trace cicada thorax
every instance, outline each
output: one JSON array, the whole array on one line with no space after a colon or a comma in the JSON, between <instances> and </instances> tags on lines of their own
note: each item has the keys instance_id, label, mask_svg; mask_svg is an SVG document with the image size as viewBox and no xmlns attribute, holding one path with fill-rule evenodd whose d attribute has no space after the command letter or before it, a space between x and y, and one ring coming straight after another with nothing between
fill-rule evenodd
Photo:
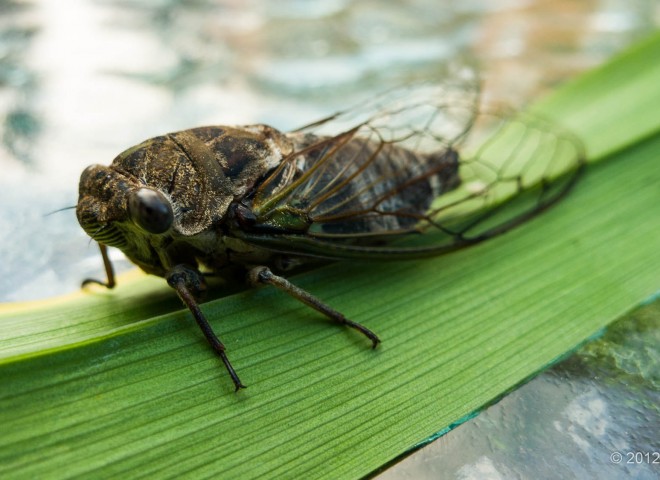
<instances>
[{"instance_id":1,"label":"cicada thorax","mask_svg":"<svg viewBox=\"0 0 660 480\"><path fill-rule=\"evenodd\" d=\"M118 156L113 163L113 167L139 179L144 185L166 193L172 203L175 213L174 229L183 235L196 235L223 218L232 200L245 194L267 172L279 164L283 153L290 148L285 137L270 127L259 125L248 127L235 127L213 126L196 128L173 133L151 139Z\"/></svg>"},{"instance_id":2,"label":"cicada thorax","mask_svg":"<svg viewBox=\"0 0 660 480\"><path fill-rule=\"evenodd\" d=\"M421 154L392 143L378 142L349 132L335 137L323 137L308 133L293 133L287 134L293 145L295 154L288 158L258 189L253 206L254 212L262 225L314 235L346 236L403 233L413 230L437 196L454 188L459 184L457 152L450 147L432 154Z\"/></svg>"},{"instance_id":3,"label":"cicada thorax","mask_svg":"<svg viewBox=\"0 0 660 480\"><path fill-rule=\"evenodd\" d=\"M195 264L197 255L208 255L208 251L218 247L216 227L223 222L228 208L232 201L243 196L268 172L279 164L283 155L290 152L290 142L284 135L267 126L258 125L247 127L228 127L220 126L202 127L155 137L125 151L116 157L109 167L95 165L88 168L81 177L77 213L80 223L91 237L104 244L120 248L136 264L151 273L162 274L174 264L182 262ZM138 195L141 190L153 191L157 197L155 205L171 210L172 221L163 228L149 228L149 222L141 222L135 212L142 200Z\"/></svg>"}]
</instances>

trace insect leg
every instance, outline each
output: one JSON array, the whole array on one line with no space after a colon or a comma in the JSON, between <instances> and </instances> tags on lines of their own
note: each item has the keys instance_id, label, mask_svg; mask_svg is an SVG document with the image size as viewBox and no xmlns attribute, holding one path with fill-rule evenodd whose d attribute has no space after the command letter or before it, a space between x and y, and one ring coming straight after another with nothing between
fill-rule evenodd
<instances>
[{"instance_id":1,"label":"insect leg","mask_svg":"<svg viewBox=\"0 0 660 480\"><path fill-rule=\"evenodd\" d=\"M350 327L360 332L372 341L372 348L376 348L380 342L379 337L373 332L364 326L360 324L347 319L344 315L325 304L320 300L304 290L294 285L284 278L277 275L273 274L269 268L263 266L259 266L249 270L248 277L251 283L256 285L261 284L271 285L285 292L340 324Z\"/></svg>"},{"instance_id":2,"label":"insect leg","mask_svg":"<svg viewBox=\"0 0 660 480\"><path fill-rule=\"evenodd\" d=\"M99 243L98 244L101 253L107 278L107 282L103 282L99 280L90 278L84 279L81 286L83 287L89 284L97 284L105 287L112 290L116 284L114 270L111 262L108 256L107 249L106 245Z\"/></svg>"},{"instance_id":3,"label":"insect leg","mask_svg":"<svg viewBox=\"0 0 660 480\"><path fill-rule=\"evenodd\" d=\"M210 325L203 314L195 297L197 295L204 290L204 285L203 278L199 272L183 265L177 265L168 273L167 280L169 285L176 290L178 295L191 312L197 323L214 351L219 355L225 366L235 386L235 391L245 387L241 382L238 376L230 362L225 352L225 346L214 333Z\"/></svg>"}]
</instances>

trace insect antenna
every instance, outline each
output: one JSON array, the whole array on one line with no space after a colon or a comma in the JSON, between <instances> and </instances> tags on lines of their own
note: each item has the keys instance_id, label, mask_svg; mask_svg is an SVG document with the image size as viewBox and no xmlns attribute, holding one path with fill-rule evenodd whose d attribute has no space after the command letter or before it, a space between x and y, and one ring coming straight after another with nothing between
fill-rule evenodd
<instances>
[{"instance_id":1,"label":"insect antenna","mask_svg":"<svg viewBox=\"0 0 660 480\"><path fill-rule=\"evenodd\" d=\"M76 209L77 207L77 205L72 205L74 206L69 206L58 209L44 214L44 217L50 216L50 215L64 211L69 210Z\"/></svg>"}]
</instances>

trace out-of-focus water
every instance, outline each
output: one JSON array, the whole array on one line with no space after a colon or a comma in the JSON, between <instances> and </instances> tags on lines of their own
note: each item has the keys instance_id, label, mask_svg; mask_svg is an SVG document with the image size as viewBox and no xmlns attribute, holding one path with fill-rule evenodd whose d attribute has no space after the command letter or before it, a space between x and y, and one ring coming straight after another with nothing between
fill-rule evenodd
<instances>
[{"instance_id":1,"label":"out-of-focus water","mask_svg":"<svg viewBox=\"0 0 660 480\"><path fill-rule=\"evenodd\" d=\"M511 0L495 2L419 0L362 1L334 0L223 0L219 1L137 0L0 0L0 285L0 301L41 298L77 289L82 278L103 274L99 254L77 224L73 210L45 214L76 203L79 173L90 163L108 164L123 149L160 133L207 124L266 123L285 131L347 106L371 92L415 79L441 79L447 64L457 61L476 65L484 82L484 97L523 106L565 80L600 63L657 27L660 22L660 7L652 0L597 0L571 1ZM609 428L606 418L621 413L621 396L608 397L603 382L576 384L548 378L533 382L482 415L441 439L444 451L427 465L426 478L534 478L537 464L552 465L561 456L565 472L590 473L595 461L609 462L582 451L603 441L599 433L604 428L611 441L619 430ZM624 399L644 416L657 411L657 384L652 384L651 394ZM390 470L388 478L424 478L415 466ZM521 447L524 454L500 456L499 441L510 453ZM617 426L639 429L640 422L625 420ZM529 447L530 438L542 438L534 448ZM519 395L532 387L531 400ZM535 431L512 431L510 424ZM562 404L545 402L552 396ZM612 440L608 447L624 448ZM646 405L655 401L655 411Z\"/></svg>"}]
</instances>

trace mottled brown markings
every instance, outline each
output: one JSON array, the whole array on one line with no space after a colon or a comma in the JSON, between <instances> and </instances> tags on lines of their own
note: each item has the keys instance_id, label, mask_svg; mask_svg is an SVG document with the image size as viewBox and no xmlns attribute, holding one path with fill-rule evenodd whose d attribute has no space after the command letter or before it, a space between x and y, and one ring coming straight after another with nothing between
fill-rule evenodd
<instances>
[{"instance_id":1,"label":"mottled brown markings","mask_svg":"<svg viewBox=\"0 0 660 480\"><path fill-rule=\"evenodd\" d=\"M215 154L210 150L206 144L189 131L183 131L170 134L169 137L184 153L194 168L201 181L203 188L203 193L210 195L232 195L232 183L225 175L224 171Z\"/></svg>"}]
</instances>

